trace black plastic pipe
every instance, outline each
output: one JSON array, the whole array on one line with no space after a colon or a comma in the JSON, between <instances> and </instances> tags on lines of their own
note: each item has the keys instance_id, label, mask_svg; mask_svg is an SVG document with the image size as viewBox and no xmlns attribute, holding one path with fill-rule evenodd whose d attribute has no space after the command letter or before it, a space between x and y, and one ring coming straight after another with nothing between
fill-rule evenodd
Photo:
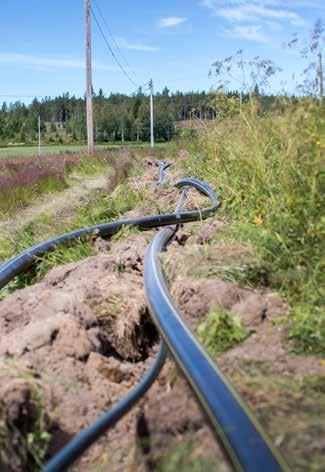
<instances>
[{"instance_id":1,"label":"black plastic pipe","mask_svg":"<svg viewBox=\"0 0 325 472\"><path fill-rule=\"evenodd\" d=\"M54 249L61 244L95 233L101 236L108 237L114 235L125 226L133 226L137 227L141 230L146 230L162 226L175 225L207 218L213 214L218 206L217 199L210 208L200 211L191 211L136 218L121 220L115 222L102 224L69 232L36 245L28 249L16 256L0 267L0 289L4 287L16 276L27 270L37 258ZM175 186L179 188L185 187L190 185L200 190L206 185L196 179L182 179L176 182Z\"/></svg>"},{"instance_id":2,"label":"black plastic pipe","mask_svg":"<svg viewBox=\"0 0 325 472\"><path fill-rule=\"evenodd\" d=\"M107 412L89 427L79 434L50 460L43 470L43 472L59 472L64 470L71 465L102 435L115 425L118 420L123 416L128 413L131 409L146 392L158 376L163 366L167 356L167 349L161 340L158 355L154 363L136 386L111 410ZM183 187L175 212L179 214L186 199L187 187ZM178 226L169 227L171 237L176 233Z\"/></svg>"},{"instance_id":3,"label":"black plastic pipe","mask_svg":"<svg viewBox=\"0 0 325 472\"><path fill-rule=\"evenodd\" d=\"M202 348L182 319L172 300L161 268L160 253L165 249L173 234L171 228L163 228L148 247L145 257L144 269L145 289L150 311L159 333L171 354L187 380L211 426L213 431L221 441L229 459L236 471L255 472L272 472L289 471L290 469L261 426L240 398L232 386Z\"/></svg>"},{"instance_id":4,"label":"black plastic pipe","mask_svg":"<svg viewBox=\"0 0 325 472\"><path fill-rule=\"evenodd\" d=\"M159 167L159 177L158 181L159 185L162 185L164 183L166 175L166 169L170 167L170 163L164 161L160 161L158 165Z\"/></svg>"},{"instance_id":5,"label":"black plastic pipe","mask_svg":"<svg viewBox=\"0 0 325 472\"><path fill-rule=\"evenodd\" d=\"M195 179L182 179L175 183L176 187L182 189L181 195L176 208L175 213L148 217L123 220L111 223L98 225L64 234L37 245L16 256L0 267L0 288L2 288L16 276L25 271L32 265L36 258L54 249L59 245L96 232L102 236L110 236L116 233L125 225L136 226L140 229L144 230L163 225L175 225L169 229L172 238L181 222L206 218L215 212L218 206L217 199L212 206L202 212L196 211L180 212L185 202L187 187L192 186L201 191L206 185ZM123 415L127 413L150 387L159 374L166 358L166 350L163 343L161 343L159 353L155 362L136 387L110 411L106 413L92 425L75 438L56 455L44 468L44 472L64 471L71 464L104 433L118 421Z\"/></svg>"},{"instance_id":6,"label":"black plastic pipe","mask_svg":"<svg viewBox=\"0 0 325 472\"><path fill-rule=\"evenodd\" d=\"M158 254L164 250L175 234L175 228L168 227L160 231L148 248L145 259L145 287L151 313L160 334L189 383L195 394L213 429L221 439L235 470L249 472L276 472L290 469L274 447L257 421L242 402L232 387L202 349L182 320L171 300L162 272ZM194 187L211 199L211 206L203 210L180 212L180 203L175 213L149 217L129 219L82 229L65 234L35 246L14 257L0 268L0 289L17 275L29 268L36 258L53 249L60 244L95 232L102 236L110 236L118 232L123 226L132 225L144 230L160 226L179 225L186 222L201 220L213 215L219 207L219 201L210 187L196 179L179 180L174 186L183 189L180 202L184 202L185 187ZM44 472L62 471L75 460L102 434L127 412L149 387L157 376L166 358L166 352L162 343L160 353L154 364L137 386L119 403L69 444L45 467Z\"/></svg>"}]
</instances>

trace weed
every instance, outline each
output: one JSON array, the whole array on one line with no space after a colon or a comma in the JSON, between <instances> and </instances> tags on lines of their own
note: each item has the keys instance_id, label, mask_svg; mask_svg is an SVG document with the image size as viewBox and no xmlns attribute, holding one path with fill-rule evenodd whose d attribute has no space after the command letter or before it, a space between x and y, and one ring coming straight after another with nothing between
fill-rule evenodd
<instances>
[{"instance_id":1,"label":"weed","mask_svg":"<svg viewBox=\"0 0 325 472\"><path fill-rule=\"evenodd\" d=\"M109 196L103 195L96 195L87 203L82 207L77 210L77 226L82 227L109 222L121 217L125 212L132 210L139 200L139 195L132 191L131 192L126 184L120 184Z\"/></svg>"},{"instance_id":2,"label":"weed","mask_svg":"<svg viewBox=\"0 0 325 472\"><path fill-rule=\"evenodd\" d=\"M230 349L240 342L247 338L248 334L241 326L240 318L230 313L221 306L218 305L210 309L210 310L205 321L204 321L198 326L197 331L199 339L211 355L215 356L225 351Z\"/></svg>"},{"instance_id":3,"label":"weed","mask_svg":"<svg viewBox=\"0 0 325 472\"><path fill-rule=\"evenodd\" d=\"M254 410L257 417L265 427L267 432L286 458L292 470L300 472L307 471L323 471L324 458L323 449L325 401L324 402L325 382L324 377L319 371L319 375L309 375L307 369L305 377L302 372L295 376L292 372L288 373L274 371L274 362L266 363L262 361L246 360L242 359L233 366L231 378L240 393L246 396L250 407Z\"/></svg>"},{"instance_id":4,"label":"weed","mask_svg":"<svg viewBox=\"0 0 325 472\"><path fill-rule=\"evenodd\" d=\"M197 451L195 451L195 445L191 442L187 442L187 443L179 445L173 449L170 454L169 454L158 464L157 468L157 472L208 472L216 470L216 464L210 459L206 459L203 457L197 457Z\"/></svg>"},{"instance_id":5,"label":"weed","mask_svg":"<svg viewBox=\"0 0 325 472\"><path fill-rule=\"evenodd\" d=\"M11 360L3 362L1 366L0 375L8 384L10 389L10 382L13 381L13 387L19 391L19 387L24 390L24 404L20 406L21 412L16 418L12 408L4 402L0 402L0 406L2 419L0 423L0 466L4 466L6 471L8 464L20 465L22 469L33 472L39 470L43 465L51 438L50 430L51 424L50 420L45 411L44 401L42 388L33 373L23 368Z\"/></svg>"},{"instance_id":6,"label":"weed","mask_svg":"<svg viewBox=\"0 0 325 472\"><path fill-rule=\"evenodd\" d=\"M294 340L294 351L298 353L304 352L321 353L325 352L325 317L320 307L314 306L313 308L313 312L311 312L311 306L302 304L294 307L291 314L290 321L291 327L289 333L289 339Z\"/></svg>"}]
</instances>

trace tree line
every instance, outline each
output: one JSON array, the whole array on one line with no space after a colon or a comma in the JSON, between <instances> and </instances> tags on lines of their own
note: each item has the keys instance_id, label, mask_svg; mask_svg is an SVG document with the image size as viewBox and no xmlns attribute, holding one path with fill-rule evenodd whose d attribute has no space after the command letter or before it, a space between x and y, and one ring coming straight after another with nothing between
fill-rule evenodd
<instances>
[{"instance_id":1,"label":"tree line","mask_svg":"<svg viewBox=\"0 0 325 472\"><path fill-rule=\"evenodd\" d=\"M38 132L38 117L41 117L41 130L43 141L50 143L80 143L86 141L86 113L85 98L78 98L67 93L54 98L49 97L39 100L35 98L31 104L27 105L19 101L12 103L3 102L0 112L0 144L17 143L32 143L37 140ZM106 96L101 88L97 93L93 93L94 115L94 133L96 142L129 141L148 141L150 134L150 121L149 98L140 88L135 95L115 94ZM158 141L166 141L171 139L176 131L175 123L193 118L212 119L217 115L211 99L211 94L204 92L179 92L171 93L166 86L161 92L156 93L154 98L155 116L155 136Z\"/></svg>"}]
</instances>

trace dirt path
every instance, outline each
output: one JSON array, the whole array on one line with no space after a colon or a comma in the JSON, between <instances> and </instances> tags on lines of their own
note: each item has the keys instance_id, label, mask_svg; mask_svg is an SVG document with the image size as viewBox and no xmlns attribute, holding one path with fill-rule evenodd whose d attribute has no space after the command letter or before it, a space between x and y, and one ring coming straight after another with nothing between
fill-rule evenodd
<instances>
[{"instance_id":1,"label":"dirt path","mask_svg":"<svg viewBox=\"0 0 325 472\"><path fill-rule=\"evenodd\" d=\"M96 191L104 190L107 186L107 179L110 173L110 169L106 169L105 172L95 176L87 176L74 173L69 179L69 187L60 192L43 195L29 206L19 211L10 218L0 219L0 238L12 234L16 233L27 224L31 223L44 215L51 217L68 216L74 212L82 202L86 200L89 195Z\"/></svg>"}]
</instances>

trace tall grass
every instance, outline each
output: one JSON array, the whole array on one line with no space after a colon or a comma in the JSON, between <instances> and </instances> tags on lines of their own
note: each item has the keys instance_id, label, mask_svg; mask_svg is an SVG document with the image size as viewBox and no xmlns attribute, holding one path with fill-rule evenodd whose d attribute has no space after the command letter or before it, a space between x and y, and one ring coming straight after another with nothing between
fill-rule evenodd
<instances>
[{"instance_id":1,"label":"tall grass","mask_svg":"<svg viewBox=\"0 0 325 472\"><path fill-rule=\"evenodd\" d=\"M315 100L301 99L298 104L286 99L267 114L260 115L257 102L252 98L249 104L234 116L216 122L214 128L206 130L199 134L192 145L191 154L185 165L190 173L206 179L214 185L223 200L223 211L229 221L228 233L238 240L251 242L263 259L268 271L270 285L282 291L292 305L290 337L295 340L296 349L313 352L325 352L325 316L320 312L324 306L322 249L325 223L321 205L324 188L322 181L325 145L325 110Z\"/></svg>"}]
</instances>

